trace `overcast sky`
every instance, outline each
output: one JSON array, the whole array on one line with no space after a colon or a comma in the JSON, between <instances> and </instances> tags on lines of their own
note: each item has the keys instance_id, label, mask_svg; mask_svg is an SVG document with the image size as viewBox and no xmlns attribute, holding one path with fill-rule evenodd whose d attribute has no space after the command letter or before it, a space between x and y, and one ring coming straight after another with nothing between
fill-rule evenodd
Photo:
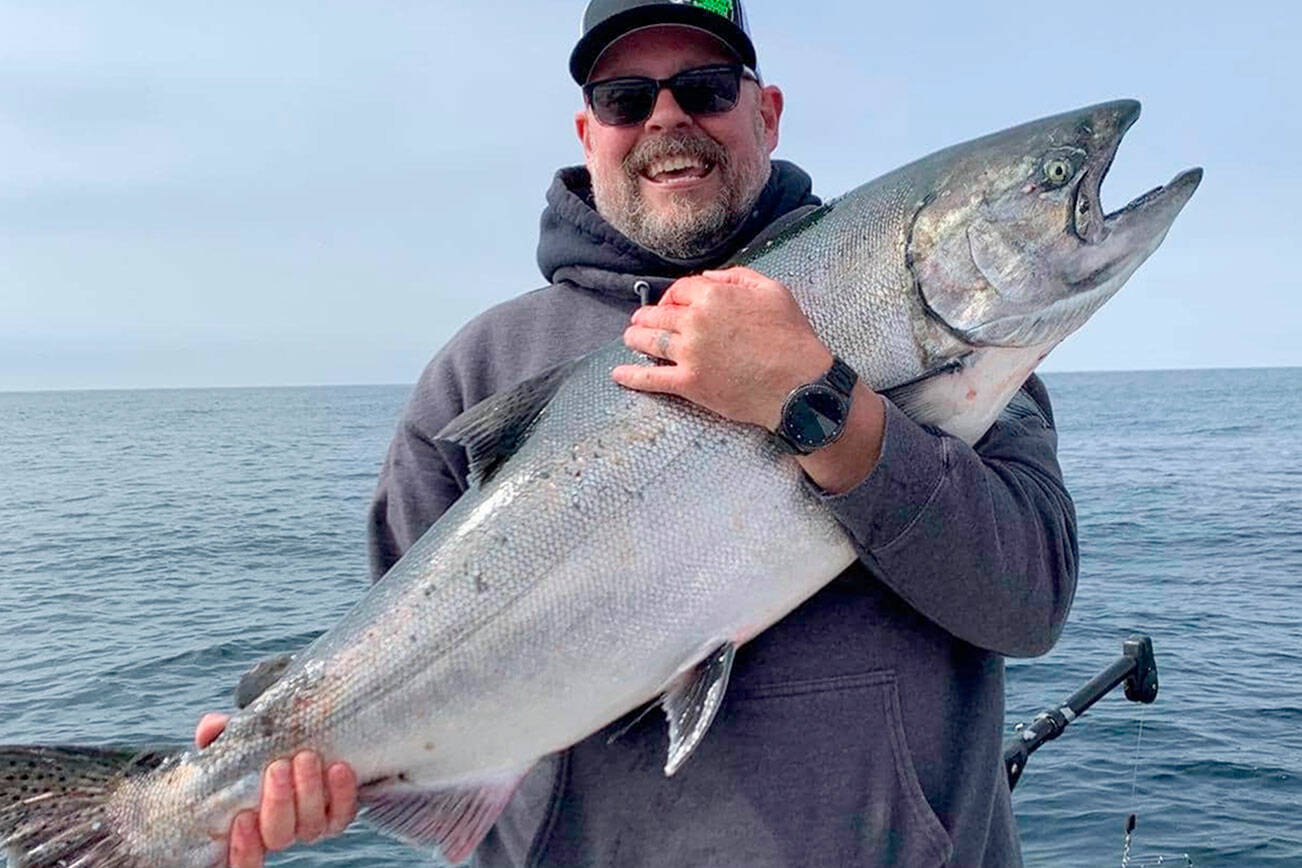
<instances>
[{"instance_id":1,"label":"overcast sky","mask_svg":"<svg viewBox=\"0 0 1302 868\"><path fill-rule=\"evenodd\" d=\"M543 194L555 168L581 159L571 124L579 97L565 70L583 4L570 0L310 0L228 0L220 4L164 0L0 0L0 389L412 382L429 356L475 312L542 283L533 258ZM765 76L787 93L787 109L779 152L812 172L819 194L833 196L931 150L1035 117L1117 97L1138 97L1146 105L1103 189L1108 211L1193 164L1207 168L1205 181L1163 246L1111 303L1046 361L1045 370L1302 365L1302 311L1297 206L1302 192L1298 6L1287 2L890 3L749 1L748 9Z\"/></svg>"}]
</instances>

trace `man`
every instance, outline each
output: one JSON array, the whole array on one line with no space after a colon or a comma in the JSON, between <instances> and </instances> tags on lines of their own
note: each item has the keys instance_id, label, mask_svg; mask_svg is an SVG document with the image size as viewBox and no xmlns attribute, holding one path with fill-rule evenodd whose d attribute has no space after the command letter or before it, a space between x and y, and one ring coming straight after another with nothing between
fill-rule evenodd
<instances>
[{"instance_id":1,"label":"man","mask_svg":"<svg viewBox=\"0 0 1302 868\"><path fill-rule=\"evenodd\" d=\"M1074 591L1076 558L1074 514L1055 459L1056 438L1045 390L1034 377L1025 386L1040 412L1000 419L976 448L915 424L860 382L826 442L806 443L795 459L855 543L861 559L814 598L739 651L726 700L699 750L674 778L663 777L664 729L657 717L621 721L535 768L477 854L481 865L1016 865L1021 858L1001 758L1003 655L1041 654L1057 639ZM384 465L372 511L371 544L376 577L381 576L466 488L466 457L434 434L479 399L615 338L667 364L616 368L612 377L628 388L676 394L732 419L777 430L794 390L827 374L834 361L784 286L745 268L712 271L781 216L815 204L808 176L791 164L768 160L778 141L783 94L760 80L740 4L728 1L591 0L570 69L586 96L575 123L586 167L560 170L548 194L538 258L550 285L498 306L471 322L434 358L420 380ZM304 753L268 767L259 814L242 814L231 829L231 865L261 865L263 852L343 828L355 810L356 784L342 763L323 771L315 755ZM220 732L221 718L204 719L200 743Z\"/></svg>"}]
</instances>

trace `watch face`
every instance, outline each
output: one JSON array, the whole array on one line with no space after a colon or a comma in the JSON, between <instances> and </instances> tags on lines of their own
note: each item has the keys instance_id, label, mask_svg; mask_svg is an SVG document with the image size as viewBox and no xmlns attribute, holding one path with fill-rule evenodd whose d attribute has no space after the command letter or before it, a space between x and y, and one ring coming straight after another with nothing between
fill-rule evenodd
<instances>
[{"instance_id":1,"label":"watch face","mask_svg":"<svg viewBox=\"0 0 1302 868\"><path fill-rule=\"evenodd\" d=\"M847 398L829 387L815 384L803 388L787 406L783 419L783 431L795 442L803 446L818 447L827 443L839 432L844 424L849 402Z\"/></svg>"}]
</instances>

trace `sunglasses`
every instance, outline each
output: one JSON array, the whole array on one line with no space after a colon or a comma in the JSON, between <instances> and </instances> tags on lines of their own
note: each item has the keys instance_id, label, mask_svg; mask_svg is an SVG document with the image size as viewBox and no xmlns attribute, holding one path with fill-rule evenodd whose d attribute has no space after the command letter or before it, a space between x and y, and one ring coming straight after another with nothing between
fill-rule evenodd
<instances>
[{"instance_id":1,"label":"sunglasses","mask_svg":"<svg viewBox=\"0 0 1302 868\"><path fill-rule=\"evenodd\" d=\"M756 73L741 64L720 64L684 70L667 79L634 76L605 79L583 85L585 100L598 120L605 125L624 126L642 123L652 114L661 88L668 88L679 106L690 115L707 115L724 113L734 108L738 102L742 78L758 82Z\"/></svg>"}]
</instances>

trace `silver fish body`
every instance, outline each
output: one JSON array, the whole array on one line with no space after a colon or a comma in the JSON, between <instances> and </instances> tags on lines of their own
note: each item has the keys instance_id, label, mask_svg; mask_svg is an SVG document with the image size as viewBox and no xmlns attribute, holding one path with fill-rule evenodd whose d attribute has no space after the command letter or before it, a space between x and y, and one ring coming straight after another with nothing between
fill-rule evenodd
<instances>
[{"instance_id":1,"label":"silver fish body","mask_svg":"<svg viewBox=\"0 0 1302 868\"><path fill-rule=\"evenodd\" d=\"M728 422L684 401L623 390L609 378L615 364L643 360L616 343L473 408L443 434L467 446L478 481L341 621L309 648L204 751L135 762L90 796L70 796L55 778L104 778L112 758L88 759L57 748L0 748L0 834L17 865L212 865L224 858L224 836L235 811L256 804L260 772L270 760L308 746L354 765L368 817L383 828L459 862L470 854L530 765L660 696L672 730L667 772L676 770L703 736L725 688L732 650L788 613L851 563L855 555L845 533L807 488L797 465L756 428ZM822 338L873 387L891 394L915 418L974 443L1045 354L1109 298L1156 247L1199 181L1197 169L1109 216L1098 205L1098 187L1139 104L1123 100L1056 116L947 149L890 173L787 225L737 258L789 286ZM5 758L32 764L23 803L2 776Z\"/></svg>"}]
</instances>

